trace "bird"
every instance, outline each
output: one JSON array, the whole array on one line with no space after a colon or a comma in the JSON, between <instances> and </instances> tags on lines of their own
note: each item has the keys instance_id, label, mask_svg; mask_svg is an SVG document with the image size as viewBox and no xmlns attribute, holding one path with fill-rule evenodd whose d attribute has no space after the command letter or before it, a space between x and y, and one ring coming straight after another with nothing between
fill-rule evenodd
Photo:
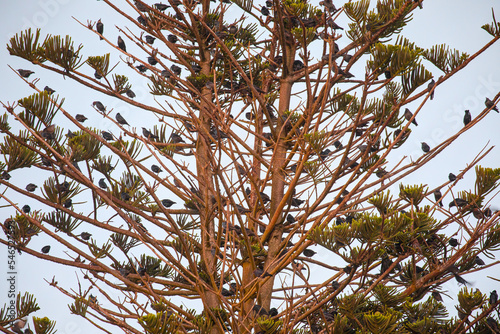
<instances>
[{"instance_id":1,"label":"bird","mask_svg":"<svg viewBox=\"0 0 500 334\"><path fill-rule=\"evenodd\" d=\"M81 114L77 114L75 117L76 120L82 123L86 121L88 118Z\"/></svg>"},{"instance_id":2,"label":"bird","mask_svg":"<svg viewBox=\"0 0 500 334\"><path fill-rule=\"evenodd\" d=\"M92 105L100 111L105 113L106 109L103 104L99 101L94 101Z\"/></svg>"},{"instance_id":3,"label":"bird","mask_svg":"<svg viewBox=\"0 0 500 334\"><path fill-rule=\"evenodd\" d=\"M103 35L103 30L104 26L102 22L101 23L101 19L99 19L96 25L96 31L101 35ZM103 38L104 37L100 36L100 40L103 40Z\"/></svg>"},{"instance_id":4,"label":"bird","mask_svg":"<svg viewBox=\"0 0 500 334\"><path fill-rule=\"evenodd\" d=\"M55 91L55 90L49 87L50 86L45 86L44 89L44 91L48 93L48 95L50 95L56 92Z\"/></svg>"},{"instance_id":5,"label":"bird","mask_svg":"<svg viewBox=\"0 0 500 334\"><path fill-rule=\"evenodd\" d=\"M465 114L463 119L464 125L465 126L467 126L471 121L471 115L469 110L465 110Z\"/></svg>"},{"instance_id":6,"label":"bird","mask_svg":"<svg viewBox=\"0 0 500 334\"><path fill-rule=\"evenodd\" d=\"M98 182L99 187L103 189L107 189L108 187L106 183L105 184L105 179L103 178L101 178Z\"/></svg>"},{"instance_id":7,"label":"bird","mask_svg":"<svg viewBox=\"0 0 500 334\"><path fill-rule=\"evenodd\" d=\"M153 66L157 64L158 62L156 58L152 56L149 56L147 59L149 64Z\"/></svg>"},{"instance_id":8,"label":"bird","mask_svg":"<svg viewBox=\"0 0 500 334\"><path fill-rule=\"evenodd\" d=\"M119 124L124 125L129 125L127 121L122 117L120 113L117 113L116 115L116 119Z\"/></svg>"},{"instance_id":9,"label":"bird","mask_svg":"<svg viewBox=\"0 0 500 334\"><path fill-rule=\"evenodd\" d=\"M153 172L158 174L158 173L162 172L161 168L158 166L154 164L151 167L151 169Z\"/></svg>"},{"instance_id":10,"label":"bird","mask_svg":"<svg viewBox=\"0 0 500 334\"><path fill-rule=\"evenodd\" d=\"M170 69L176 76L180 76L182 71L183 70L179 67L175 65L172 65Z\"/></svg>"},{"instance_id":11,"label":"bird","mask_svg":"<svg viewBox=\"0 0 500 334\"><path fill-rule=\"evenodd\" d=\"M406 107L404 114L405 119L409 121L413 117L413 113L407 108ZM416 119L413 119L412 123L416 125L417 127L418 125L416 121Z\"/></svg>"},{"instance_id":12,"label":"bird","mask_svg":"<svg viewBox=\"0 0 500 334\"><path fill-rule=\"evenodd\" d=\"M261 278L271 277L272 275L260 268L256 268L253 272L255 277L263 277Z\"/></svg>"},{"instance_id":13,"label":"bird","mask_svg":"<svg viewBox=\"0 0 500 334\"><path fill-rule=\"evenodd\" d=\"M142 73L145 73L148 69L145 65L141 64L141 65L136 66L137 70Z\"/></svg>"},{"instance_id":14,"label":"bird","mask_svg":"<svg viewBox=\"0 0 500 334\"><path fill-rule=\"evenodd\" d=\"M303 69L304 67L304 66L303 62L299 60L295 60L292 65L292 70L294 71L298 71ZM285 115L282 116L286 117Z\"/></svg>"},{"instance_id":15,"label":"bird","mask_svg":"<svg viewBox=\"0 0 500 334\"><path fill-rule=\"evenodd\" d=\"M269 315L269 317L274 317L278 315L278 311L277 309L273 307L273 308L270 309L268 313Z\"/></svg>"},{"instance_id":16,"label":"bird","mask_svg":"<svg viewBox=\"0 0 500 334\"><path fill-rule=\"evenodd\" d=\"M120 196L123 201L129 201L131 199L130 195L126 192L121 192Z\"/></svg>"},{"instance_id":17,"label":"bird","mask_svg":"<svg viewBox=\"0 0 500 334\"><path fill-rule=\"evenodd\" d=\"M233 35L237 33L238 29L234 24L232 25L230 25L228 29L230 34L234 34Z\"/></svg>"},{"instance_id":18,"label":"bird","mask_svg":"<svg viewBox=\"0 0 500 334\"><path fill-rule=\"evenodd\" d=\"M286 218L286 220L288 224L292 224L296 222L295 217L290 214L288 214Z\"/></svg>"},{"instance_id":19,"label":"bird","mask_svg":"<svg viewBox=\"0 0 500 334\"><path fill-rule=\"evenodd\" d=\"M499 109L495 105L490 99L486 97L485 104L485 105L488 109L492 109L496 111L498 113L499 113Z\"/></svg>"},{"instance_id":20,"label":"bird","mask_svg":"<svg viewBox=\"0 0 500 334\"><path fill-rule=\"evenodd\" d=\"M54 139L55 139L55 132L56 128L55 124L52 124L48 126L43 130L42 129L41 136L44 138L49 140Z\"/></svg>"},{"instance_id":21,"label":"bird","mask_svg":"<svg viewBox=\"0 0 500 334\"><path fill-rule=\"evenodd\" d=\"M433 78L430 83L429 81L428 88L428 89L430 92L435 85L435 82ZM433 90L430 94L430 100L433 100L434 96L434 92Z\"/></svg>"},{"instance_id":22,"label":"bird","mask_svg":"<svg viewBox=\"0 0 500 334\"><path fill-rule=\"evenodd\" d=\"M150 35L147 35L145 36L146 42L147 43L151 45L153 44L156 38Z\"/></svg>"},{"instance_id":23,"label":"bird","mask_svg":"<svg viewBox=\"0 0 500 334\"><path fill-rule=\"evenodd\" d=\"M34 192L38 186L32 183L30 183L26 186L26 190L29 192Z\"/></svg>"},{"instance_id":24,"label":"bird","mask_svg":"<svg viewBox=\"0 0 500 334\"><path fill-rule=\"evenodd\" d=\"M455 247L459 245L458 240L455 238L450 238L448 242L450 246Z\"/></svg>"},{"instance_id":25,"label":"bird","mask_svg":"<svg viewBox=\"0 0 500 334\"><path fill-rule=\"evenodd\" d=\"M177 41L178 43L178 38L177 36L173 34L169 34L167 37L167 39L170 43L175 44Z\"/></svg>"},{"instance_id":26,"label":"bird","mask_svg":"<svg viewBox=\"0 0 500 334\"><path fill-rule=\"evenodd\" d=\"M455 273L453 273L454 276L456 280L459 284L468 285L469 285L469 282L464 279L459 275Z\"/></svg>"},{"instance_id":27,"label":"bird","mask_svg":"<svg viewBox=\"0 0 500 334\"><path fill-rule=\"evenodd\" d=\"M320 151L319 158L323 161L328 157L331 152L331 150L327 149L326 149L321 152Z\"/></svg>"},{"instance_id":28,"label":"bird","mask_svg":"<svg viewBox=\"0 0 500 334\"><path fill-rule=\"evenodd\" d=\"M118 41L117 43L119 48L125 52L126 52L126 48L125 43L121 37L121 36L118 37Z\"/></svg>"},{"instance_id":29,"label":"bird","mask_svg":"<svg viewBox=\"0 0 500 334\"><path fill-rule=\"evenodd\" d=\"M435 200L442 208L443 206L442 199L442 195L440 190L438 189L436 189L433 194L434 194Z\"/></svg>"},{"instance_id":30,"label":"bird","mask_svg":"<svg viewBox=\"0 0 500 334\"><path fill-rule=\"evenodd\" d=\"M95 69L94 76L95 78L99 80L100 78L101 80L102 76L97 69L96 71Z\"/></svg>"},{"instance_id":31,"label":"bird","mask_svg":"<svg viewBox=\"0 0 500 334\"><path fill-rule=\"evenodd\" d=\"M146 5L138 1L134 1L136 6L139 11L144 12L145 12L149 11L149 7Z\"/></svg>"},{"instance_id":32,"label":"bird","mask_svg":"<svg viewBox=\"0 0 500 334\"><path fill-rule=\"evenodd\" d=\"M107 141L113 140L113 137L111 133L106 131L102 131L102 137Z\"/></svg>"},{"instance_id":33,"label":"bird","mask_svg":"<svg viewBox=\"0 0 500 334\"><path fill-rule=\"evenodd\" d=\"M290 203L291 205L295 207L299 207L301 205L306 201L302 200L301 200L297 198L292 198L292 199Z\"/></svg>"},{"instance_id":34,"label":"bird","mask_svg":"<svg viewBox=\"0 0 500 334\"><path fill-rule=\"evenodd\" d=\"M51 245L47 245L45 246L41 249L41 251L44 255L45 254L49 253L51 247L49 246Z\"/></svg>"},{"instance_id":35,"label":"bird","mask_svg":"<svg viewBox=\"0 0 500 334\"><path fill-rule=\"evenodd\" d=\"M327 20L326 25L330 27L334 30L339 30L337 29L344 30L343 28L333 21L333 19L329 18L331 19Z\"/></svg>"},{"instance_id":36,"label":"bird","mask_svg":"<svg viewBox=\"0 0 500 334\"><path fill-rule=\"evenodd\" d=\"M498 295L496 290L492 290L489 297L489 301L490 305L496 304L498 301Z\"/></svg>"},{"instance_id":37,"label":"bird","mask_svg":"<svg viewBox=\"0 0 500 334\"><path fill-rule=\"evenodd\" d=\"M30 70L19 69L17 70L20 75L24 78L28 78L30 75L34 73L34 72Z\"/></svg>"},{"instance_id":38,"label":"bird","mask_svg":"<svg viewBox=\"0 0 500 334\"><path fill-rule=\"evenodd\" d=\"M458 207L462 207L467 205L469 203L465 200L460 198L456 198L451 202L449 203L449 207L457 206Z\"/></svg>"},{"instance_id":39,"label":"bird","mask_svg":"<svg viewBox=\"0 0 500 334\"><path fill-rule=\"evenodd\" d=\"M240 214L243 214L251 212L251 210L247 209L242 206L238 204L235 204L235 207Z\"/></svg>"},{"instance_id":40,"label":"bird","mask_svg":"<svg viewBox=\"0 0 500 334\"><path fill-rule=\"evenodd\" d=\"M270 14L269 10L266 6L262 6L261 10L260 11L263 16L269 16Z\"/></svg>"},{"instance_id":41,"label":"bird","mask_svg":"<svg viewBox=\"0 0 500 334\"><path fill-rule=\"evenodd\" d=\"M253 306L252 310L260 316L266 316L268 315L268 311L263 307L257 304Z\"/></svg>"},{"instance_id":42,"label":"bird","mask_svg":"<svg viewBox=\"0 0 500 334\"><path fill-rule=\"evenodd\" d=\"M452 174L454 173L449 173L448 177L450 182L452 182L456 180L457 179L456 175Z\"/></svg>"},{"instance_id":43,"label":"bird","mask_svg":"<svg viewBox=\"0 0 500 334\"><path fill-rule=\"evenodd\" d=\"M143 136L147 138L148 139L158 139L160 138L156 135L155 135L152 133L147 129L143 127L142 126L142 130Z\"/></svg>"},{"instance_id":44,"label":"bird","mask_svg":"<svg viewBox=\"0 0 500 334\"><path fill-rule=\"evenodd\" d=\"M82 232L80 235L80 236L83 240L88 241L90 239L91 235L90 233L86 232Z\"/></svg>"},{"instance_id":45,"label":"bird","mask_svg":"<svg viewBox=\"0 0 500 334\"><path fill-rule=\"evenodd\" d=\"M171 207L172 205L176 203L177 202L174 202L168 199L163 199L162 202L163 205L167 208Z\"/></svg>"},{"instance_id":46,"label":"bird","mask_svg":"<svg viewBox=\"0 0 500 334\"><path fill-rule=\"evenodd\" d=\"M443 302L443 300L440 293L439 292L434 290L432 293L432 295L436 301L441 302Z\"/></svg>"},{"instance_id":47,"label":"bird","mask_svg":"<svg viewBox=\"0 0 500 334\"><path fill-rule=\"evenodd\" d=\"M332 281L332 283L331 284L334 291L338 289L339 287L340 289L340 283L337 281Z\"/></svg>"},{"instance_id":48,"label":"bird","mask_svg":"<svg viewBox=\"0 0 500 334\"><path fill-rule=\"evenodd\" d=\"M315 255L316 253L315 251L311 250L306 248L305 250L304 248L303 255L307 257L311 257Z\"/></svg>"},{"instance_id":49,"label":"bird","mask_svg":"<svg viewBox=\"0 0 500 334\"><path fill-rule=\"evenodd\" d=\"M487 317L486 322L488 326L489 326L494 333L500 333L500 329L499 329L497 321L493 318L491 317Z\"/></svg>"},{"instance_id":50,"label":"bird","mask_svg":"<svg viewBox=\"0 0 500 334\"><path fill-rule=\"evenodd\" d=\"M64 207L66 208L70 208L72 205L72 199L67 199L63 204Z\"/></svg>"},{"instance_id":51,"label":"bird","mask_svg":"<svg viewBox=\"0 0 500 334\"><path fill-rule=\"evenodd\" d=\"M478 256L477 255L474 261L476 265L480 266L484 266L485 264L485 262Z\"/></svg>"},{"instance_id":52,"label":"bird","mask_svg":"<svg viewBox=\"0 0 500 334\"><path fill-rule=\"evenodd\" d=\"M157 3L153 6L155 6L157 10L162 11L164 11L171 6L165 4L159 3Z\"/></svg>"},{"instance_id":53,"label":"bird","mask_svg":"<svg viewBox=\"0 0 500 334\"><path fill-rule=\"evenodd\" d=\"M428 144L424 142L421 142L421 147L423 152L426 153L430 151L430 148Z\"/></svg>"},{"instance_id":54,"label":"bird","mask_svg":"<svg viewBox=\"0 0 500 334\"><path fill-rule=\"evenodd\" d=\"M130 89L129 88L126 92L126 95L130 98L135 98L136 96L136 94Z\"/></svg>"},{"instance_id":55,"label":"bird","mask_svg":"<svg viewBox=\"0 0 500 334\"><path fill-rule=\"evenodd\" d=\"M175 132L172 132L170 138L170 142L176 144L181 143L185 143L185 142L182 137Z\"/></svg>"}]
</instances>

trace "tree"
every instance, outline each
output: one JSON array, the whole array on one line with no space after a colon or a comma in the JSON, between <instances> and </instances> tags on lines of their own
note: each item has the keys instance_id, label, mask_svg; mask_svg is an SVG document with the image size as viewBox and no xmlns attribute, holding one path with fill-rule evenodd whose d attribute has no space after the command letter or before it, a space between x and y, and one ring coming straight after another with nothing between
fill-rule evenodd
<instances>
[{"instance_id":1,"label":"tree","mask_svg":"<svg viewBox=\"0 0 500 334\"><path fill-rule=\"evenodd\" d=\"M64 108L64 100L49 88L41 89L25 70L17 73L37 92L14 103L2 103L7 111L0 120L3 136L1 184L20 195L38 200L44 209L30 210L2 192L2 199L12 207L12 215L3 222L4 237L0 242L20 252L81 270L78 287L62 287L54 280L49 284L73 299L69 312L86 318L104 331L113 326L132 333L260 333L449 332L498 332L495 294L469 289L464 274L484 269L483 257L492 257L500 243L498 214L488 205L498 186L500 169L478 166L484 152L462 171L437 187L404 184L404 178L435 158L460 135L483 119L495 107L500 95L489 97L484 109L457 134L435 147L421 146L425 151L418 160L401 164L389 158L410 136L418 115L432 97L435 90L500 38L500 22L482 26L494 38L473 56L441 44L425 50L399 34L422 1L387 0L370 7L370 1L348 2L338 9L328 0L317 6L299 0L269 1L262 7L249 1L169 1L169 5L127 1L138 17L110 1L103 1L131 22L131 29L122 29L117 43L108 39L105 19L81 24L117 50L112 54L88 55L67 36L41 36L41 30L27 30L14 36L7 47L10 53L110 97L116 98L158 118L156 124L140 129L97 99L93 111L114 123L112 131L84 126L85 116ZM18 294L16 318L8 319L5 307L0 314L0 326L21 332L18 321L38 309L33 294ZM441 298L443 284L451 280L465 286L458 294L457 317L449 316ZM146 77L157 106L136 101L133 81ZM35 237L51 240L67 248L66 257L50 255L50 247L34 250L29 243ZM38 170L44 184L24 186L16 171L28 168ZM454 193L453 189L471 168L476 174L475 188ZM36 333L49 333L55 325L49 318L32 318ZM136 73L128 77L118 71L116 55ZM366 73L355 76L350 72L354 65L366 61ZM352 21L344 30L334 22L340 14ZM186 308L177 301L198 300L200 307ZM425 67L431 63L443 73L435 78ZM318 260L310 246L327 255L328 261ZM121 302L110 298L109 289L122 293ZM422 101L418 109L411 111L405 105L416 100ZM236 20L227 10L237 7L243 16ZM69 120L68 132L58 125ZM132 44L142 51L129 53ZM312 53L321 47L321 56Z\"/></svg>"}]
</instances>

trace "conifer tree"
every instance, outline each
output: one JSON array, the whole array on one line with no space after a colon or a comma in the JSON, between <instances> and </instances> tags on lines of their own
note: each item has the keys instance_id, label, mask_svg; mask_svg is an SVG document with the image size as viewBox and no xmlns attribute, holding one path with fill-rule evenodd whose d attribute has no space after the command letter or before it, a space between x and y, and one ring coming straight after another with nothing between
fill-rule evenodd
<instances>
[{"instance_id":1,"label":"conifer tree","mask_svg":"<svg viewBox=\"0 0 500 334\"><path fill-rule=\"evenodd\" d=\"M86 318L102 332L153 333L498 333L498 301L495 294L468 286L467 273L482 270L500 247L499 213L488 204L498 189L500 168L479 166L482 155L440 185L406 184L404 178L429 162L496 108L500 94L487 97L484 110L455 135L434 147L427 146L417 161L391 161L391 157L411 136L420 112L426 109L436 90L500 38L500 23L495 21L481 27L492 36L490 42L471 56L442 43L425 50L400 34L424 1L418 0L348 1L341 6L325 0L318 4L304 0L270 0L263 3L250 0L170 0L166 3L102 0L130 22L120 28L118 41L107 36L114 27L103 17L81 25L99 42L114 48L110 54L86 55L85 47L68 36L43 36L43 31L29 29L14 35L7 46L11 55L23 58L32 73L14 69L34 92L18 101L3 101L0 177L2 204L10 206L10 216L3 221L2 245L13 245L20 254L74 268L79 275L79 286L61 286L54 279L50 287L73 299L68 312ZM58 324L47 318L29 317L23 330L18 323L37 310L36 291L19 292L16 319L8 319L5 308L0 311L0 328L6 331L52 333ZM37 82L47 70L96 92L85 115L65 108L64 97ZM444 284L449 281L462 285L454 311L444 306ZM147 78L156 105L135 100L134 83ZM137 119L130 120L106 105L113 98L137 108ZM113 122L111 130L88 127L84 123L91 112ZM64 247L64 256L50 254L50 247L35 250L29 243L35 238ZM27 168L40 174L40 183L26 188L22 176ZM454 191L467 172L476 176L474 189ZM38 200L40 208L33 211L11 196ZM123 62L136 71L126 77L115 64ZM142 115L156 115L156 124L141 124ZM353 75L352 67L362 63L366 73ZM349 20L348 26L340 27L336 20L341 15ZM416 111L406 107L412 101L422 102ZM110 290L121 295L120 302L111 298Z\"/></svg>"}]
</instances>

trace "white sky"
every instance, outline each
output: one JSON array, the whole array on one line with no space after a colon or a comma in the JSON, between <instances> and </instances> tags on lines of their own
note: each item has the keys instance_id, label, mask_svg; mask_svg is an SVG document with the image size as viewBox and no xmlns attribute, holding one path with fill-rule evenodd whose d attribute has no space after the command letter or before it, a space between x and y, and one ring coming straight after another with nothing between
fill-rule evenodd
<instances>
[{"instance_id":1,"label":"white sky","mask_svg":"<svg viewBox=\"0 0 500 334\"><path fill-rule=\"evenodd\" d=\"M100 100L109 107L113 107L129 120L136 122L138 127L151 123L134 116L134 111L117 100L101 96L56 75L42 70L19 58L9 56L5 46L12 35L29 27L42 29L42 36L49 34L71 35L76 44L84 43L83 55L98 55L111 52L113 61L119 60L111 48L71 18L73 16L81 21L102 19L105 25L104 33L111 41L115 42L118 34L114 24L123 26L123 20L103 3L98 1L52 0L25 0L21 1L5 1L1 12L0 39L0 66L2 73L0 84L0 101L11 102L34 93L6 66L35 70L33 77L41 78L40 87L48 85L67 100L65 105L68 110L89 115L92 101ZM419 127L411 127L413 131L412 138L394 155L417 157L421 155L420 142L425 141L432 147L462 127L463 110L469 109L473 117L483 110L485 96L493 98L500 90L500 44L497 43L474 61L462 72L436 89L434 100L428 102L417 117ZM403 35L425 48L437 44L446 43L451 47L471 54L489 41L492 37L479 27L492 21L491 8L495 8L498 20L500 20L500 2L496 0L454 0L426 0L423 10L414 11L414 19L405 29ZM423 183L433 187L444 182L449 172L458 173L486 145L500 145L500 115L492 111L484 121L461 137L441 155L418 172L404 180L408 184ZM58 333L75 334L89 332L93 328L78 317L70 316L66 306L70 301L44 282L43 277L50 281L53 275L62 272L51 263L42 265L27 255L17 256L18 290L34 292L43 311L36 314L58 320ZM496 146L491 154L482 161L481 165L487 167L500 167L500 151ZM139 78L139 82L132 81L138 100L148 100L146 82ZM36 181L33 170L22 170L11 181L25 183ZM470 275L464 278L476 282L476 287L482 288L484 283L500 291L500 285L490 280ZM76 274L66 274L55 277L62 285L76 288ZM111 128L108 123L93 113L87 124L103 129ZM473 188L473 176L471 172L458 186L455 191ZM5 300L6 281L2 272L0 276L0 301ZM4 268L7 261L6 247L0 247L0 267ZM426 67L433 72L436 78L443 74L430 64ZM11 212L10 208L0 208L4 220ZM448 285L452 297L458 290L455 283ZM347 20L342 14L337 23L345 28ZM417 101L408 106L413 111L421 103ZM348 43L347 37L343 37L339 43L340 47ZM500 198L491 204L500 209ZM363 70L364 65L362 61L355 70ZM52 242L53 251L62 254ZM45 242L37 240L41 248ZM334 1L338 8L342 3ZM126 46L133 50L130 42Z\"/></svg>"}]
</instances>

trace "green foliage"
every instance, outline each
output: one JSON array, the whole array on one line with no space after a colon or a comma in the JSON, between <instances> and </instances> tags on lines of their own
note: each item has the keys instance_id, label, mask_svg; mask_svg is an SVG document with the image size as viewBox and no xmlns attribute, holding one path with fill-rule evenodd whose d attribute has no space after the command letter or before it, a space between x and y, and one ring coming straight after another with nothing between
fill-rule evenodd
<instances>
[{"instance_id":1,"label":"green foliage","mask_svg":"<svg viewBox=\"0 0 500 334\"><path fill-rule=\"evenodd\" d=\"M479 196L484 196L489 193L494 189L495 189L498 184L498 180L500 180L500 168L493 169L491 168L484 168L480 166L475 167L476 176L475 189L475 193Z\"/></svg>"},{"instance_id":2,"label":"green foliage","mask_svg":"<svg viewBox=\"0 0 500 334\"><path fill-rule=\"evenodd\" d=\"M400 198L404 200L413 205L418 206L420 203L425 197L425 193L427 192L427 188L422 185L417 186L417 185L412 186L410 185L404 186L406 185L400 184L400 195L399 193Z\"/></svg>"},{"instance_id":3,"label":"green foliage","mask_svg":"<svg viewBox=\"0 0 500 334\"><path fill-rule=\"evenodd\" d=\"M69 139L68 145L70 149L69 151L71 160L76 162L93 160L98 158L100 154L100 151L103 145L99 140L92 135L86 132L78 132L74 137Z\"/></svg>"},{"instance_id":4,"label":"green foliage","mask_svg":"<svg viewBox=\"0 0 500 334\"><path fill-rule=\"evenodd\" d=\"M85 317L89 304L89 300L84 298L78 297L76 297L74 302L73 304L69 304L68 306L71 313L77 315L81 315L79 316Z\"/></svg>"},{"instance_id":5,"label":"green foliage","mask_svg":"<svg viewBox=\"0 0 500 334\"><path fill-rule=\"evenodd\" d=\"M93 68L100 76L104 77L108 75L109 74L109 70L110 54L108 53L103 56L89 56L86 62L89 66Z\"/></svg>"},{"instance_id":6,"label":"green foliage","mask_svg":"<svg viewBox=\"0 0 500 334\"><path fill-rule=\"evenodd\" d=\"M450 47L445 44L436 45L424 51L423 56L441 70L445 73L449 73L455 69L468 59L469 55L466 53L461 53L457 50L451 50Z\"/></svg>"},{"instance_id":7,"label":"green foliage","mask_svg":"<svg viewBox=\"0 0 500 334\"><path fill-rule=\"evenodd\" d=\"M460 304L455 306L459 314L467 315L471 315L474 310L479 309L486 299L486 298L478 289L472 290L473 289L462 288L458 294L458 303Z\"/></svg>"},{"instance_id":8,"label":"green foliage","mask_svg":"<svg viewBox=\"0 0 500 334\"><path fill-rule=\"evenodd\" d=\"M43 63L45 60L41 55L36 52L40 47L38 43L40 36L40 29L37 29L35 33L32 33L31 28L30 28L14 36L10 40L10 45L7 45L7 47L9 54L23 58L36 64L39 63Z\"/></svg>"},{"instance_id":9,"label":"green foliage","mask_svg":"<svg viewBox=\"0 0 500 334\"><path fill-rule=\"evenodd\" d=\"M178 322L178 318L171 312L159 312L155 314L150 314L143 316L138 319L139 324L141 325L147 334L162 334L175 333L176 328L179 326Z\"/></svg>"},{"instance_id":10,"label":"green foliage","mask_svg":"<svg viewBox=\"0 0 500 334\"><path fill-rule=\"evenodd\" d=\"M113 244L121 250L126 254L134 247L138 245L140 242L139 240L129 237L129 236L118 233L113 233L110 238Z\"/></svg>"},{"instance_id":11,"label":"green foliage","mask_svg":"<svg viewBox=\"0 0 500 334\"><path fill-rule=\"evenodd\" d=\"M17 318L22 318L27 316L32 313L37 311L41 309L40 308L37 303L35 297L31 294L27 292L26 291L24 295L21 295L20 291L17 295L16 300L16 314Z\"/></svg>"},{"instance_id":12,"label":"green foliage","mask_svg":"<svg viewBox=\"0 0 500 334\"><path fill-rule=\"evenodd\" d=\"M44 183L42 189L42 193L44 197L52 202L61 204L78 194L81 190L81 188L76 182L72 181L61 181L53 177L49 177Z\"/></svg>"},{"instance_id":13,"label":"green foliage","mask_svg":"<svg viewBox=\"0 0 500 334\"><path fill-rule=\"evenodd\" d=\"M56 333L56 332L55 328L56 322L51 320L47 317L40 318L36 317L33 317L33 321L34 327L36 334L52 334Z\"/></svg>"},{"instance_id":14,"label":"green foliage","mask_svg":"<svg viewBox=\"0 0 500 334\"><path fill-rule=\"evenodd\" d=\"M65 233L70 234L82 223L77 220L70 215L65 212L61 211L56 211L44 216L43 221L55 227L57 232L57 229Z\"/></svg>"},{"instance_id":15,"label":"green foliage","mask_svg":"<svg viewBox=\"0 0 500 334\"><path fill-rule=\"evenodd\" d=\"M493 8L492 9L493 22L490 24L484 24L481 28L485 30L491 35L494 37L500 37L500 22L498 22L496 21L494 13Z\"/></svg>"},{"instance_id":16,"label":"green foliage","mask_svg":"<svg viewBox=\"0 0 500 334\"><path fill-rule=\"evenodd\" d=\"M398 321L401 317L401 313L389 310L384 313L379 312L365 313L363 319L366 327L371 333L382 334L388 334L393 332L398 326Z\"/></svg>"},{"instance_id":17,"label":"green foliage","mask_svg":"<svg viewBox=\"0 0 500 334\"><path fill-rule=\"evenodd\" d=\"M61 36L57 35L56 36L48 35L41 47L38 48L35 52L42 58L50 61L55 64L60 66L67 71L73 71L82 65L79 53L83 46L81 45L75 50L71 37L68 35L63 39Z\"/></svg>"},{"instance_id":18,"label":"green foliage","mask_svg":"<svg viewBox=\"0 0 500 334\"><path fill-rule=\"evenodd\" d=\"M9 171L21 168L30 167L36 163L38 157L34 151L28 147L23 146L22 143L27 141L27 132L21 132L18 138L10 137L8 136L4 137L4 143L0 143L0 153L4 154L7 167Z\"/></svg>"},{"instance_id":19,"label":"green foliage","mask_svg":"<svg viewBox=\"0 0 500 334\"><path fill-rule=\"evenodd\" d=\"M20 106L25 108L24 112L20 113L19 118L30 127L38 131L39 131L53 123L53 120L55 116L64 103L64 98L59 102L45 91L37 93L25 98L19 100L18 102Z\"/></svg>"},{"instance_id":20,"label":"green foliage","mask_svg":"<svg viewBox=\"0 0 500 334\"><path fill-rule=\"evenodd\" d=\"M108 242L100 247L96 244L94 240L93 240L87 244L91 253L95 258L100 259L105 258L110 255L112 248L111 244Z\"/></svg>"},{"instance_id":21,"label":"green foliage","mask_svg":"<svg viewBox=\"0 0 500 334\"><path fill-rule=\"evenodd\" d=\"M131 84L128 82L128 78L126 77L127 76L114 74L113 77L114 90L119 94L122 94L126 92L131 88Z\"/></svg>"}]
</instances>

